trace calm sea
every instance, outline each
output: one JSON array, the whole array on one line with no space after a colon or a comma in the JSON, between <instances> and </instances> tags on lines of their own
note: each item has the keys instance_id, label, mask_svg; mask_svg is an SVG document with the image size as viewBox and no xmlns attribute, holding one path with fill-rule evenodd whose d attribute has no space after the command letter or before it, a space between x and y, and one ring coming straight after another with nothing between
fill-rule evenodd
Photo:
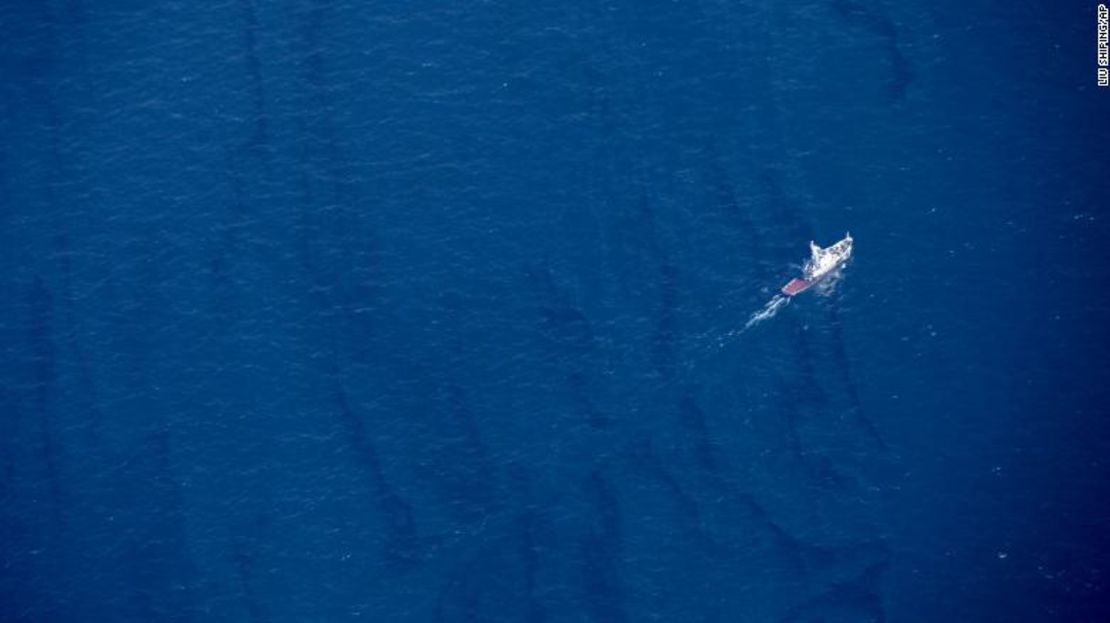
<instances>
[{"instance_id":1,"label":"calm sea","mask_svg":"<svg viewBox=\"0 0 1110 623\"><path fill-rule=\"evenodd\" d=\"M1110 93L1095 86L1095 2L814 1L394 2L229 0L222 3L10 0L0 12L0 621L765 622L1110 621L1108 345ZM743 325L801 268L811 239L827 246L851 231L856 255L832 289L805 293L746 331Z\"/></svg>"}]
</instances>

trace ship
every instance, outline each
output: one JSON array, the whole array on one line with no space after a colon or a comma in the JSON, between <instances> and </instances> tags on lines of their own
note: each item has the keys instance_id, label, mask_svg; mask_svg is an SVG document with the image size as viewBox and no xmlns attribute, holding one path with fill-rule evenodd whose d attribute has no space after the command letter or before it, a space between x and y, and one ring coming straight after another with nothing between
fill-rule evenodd
<instances>
[{"instance_id":1,"label":"ship","mask_svg":"<svg viewBox=\"0 0 1110 623\"><path fill-rule=\"evenodd\" d=\"M835 272L849 260L852 254L853 240L849 232L843 239L826 248L821 248L815 242L810 241L811 258L805 265L803 269L803 276L792 280L782 287L781 291L784 295L792 297L805 291L817 284Z\"/></svg>"}]
</instances>

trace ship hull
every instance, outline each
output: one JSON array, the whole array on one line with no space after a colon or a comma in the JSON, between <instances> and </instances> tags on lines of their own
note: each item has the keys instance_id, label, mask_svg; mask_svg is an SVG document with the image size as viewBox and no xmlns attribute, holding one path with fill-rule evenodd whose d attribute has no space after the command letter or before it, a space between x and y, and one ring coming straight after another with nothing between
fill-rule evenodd
<instances>
[{"instance_id":1,"label":"ship hull","mask_svg":"<svg viewBox=\"0 0 1110 623\"><path fill-rule=\"evenodd\" d=\"M812 242L810 243L811 257L804 267L802 277L793 279L781 288L782 294L792 297L805 291L842 267L851 258L853 241L850 234L846 234L845 238L827 248L823 249Z\"/></svg>"}]
</instances>

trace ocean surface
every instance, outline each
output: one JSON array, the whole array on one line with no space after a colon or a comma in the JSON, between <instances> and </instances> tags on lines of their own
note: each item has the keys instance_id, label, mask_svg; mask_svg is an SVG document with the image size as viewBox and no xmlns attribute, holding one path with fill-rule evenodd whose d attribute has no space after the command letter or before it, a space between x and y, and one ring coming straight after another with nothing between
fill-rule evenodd
<instances>
[{"instance_id":1,"label":"ocean surface","mask_svg":"<svg viewBox=\"0 0 1110 623\"><path fill-rule=\"evenodd\" d=\"M519 2L227 0L219 3L9 0L0 9L0 622L58 622L875 622L1110 621L1110 334L1110 213L1110 91L1095 86L1095 3L886 0ZM805 293L747 330L744 325L802 266L810 239L827 246L851 231L856 253L832 289Z\"/></svg>"}]
</instances>

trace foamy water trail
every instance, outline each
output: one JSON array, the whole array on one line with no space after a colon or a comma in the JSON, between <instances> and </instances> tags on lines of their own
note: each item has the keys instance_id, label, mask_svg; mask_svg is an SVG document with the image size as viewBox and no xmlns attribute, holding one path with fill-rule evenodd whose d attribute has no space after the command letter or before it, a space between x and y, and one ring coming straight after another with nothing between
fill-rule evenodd
<instances>
[{"instance_id":1,"label":"foamy water trail","mask_svg":"<svg viewBox=\"0 0 1110 623\"><path fill-rule=\"evenodd\" d=\"M780 294L775 296L767 302L763 308L753 314L742 330L746 330L763 322L775 316L781 308L785 307L790 302L791 298Z\"/></svg>"},{"instance_id":2,"label":"foamy water trail","mask_svg":"<svg viewBox=\"0 0 1110 623\"><path fill-rule=\"evenodd\" d=\"M701 348L712 350L718 350L727 346L753 327L773 317L792 300L789 297L780 294L773 297L759 310L754 313L742 327L735 328L723 333L718 333L713 331L707 332L697 337L696 341L702 344Z\"/></svg>"}]
</instances>

